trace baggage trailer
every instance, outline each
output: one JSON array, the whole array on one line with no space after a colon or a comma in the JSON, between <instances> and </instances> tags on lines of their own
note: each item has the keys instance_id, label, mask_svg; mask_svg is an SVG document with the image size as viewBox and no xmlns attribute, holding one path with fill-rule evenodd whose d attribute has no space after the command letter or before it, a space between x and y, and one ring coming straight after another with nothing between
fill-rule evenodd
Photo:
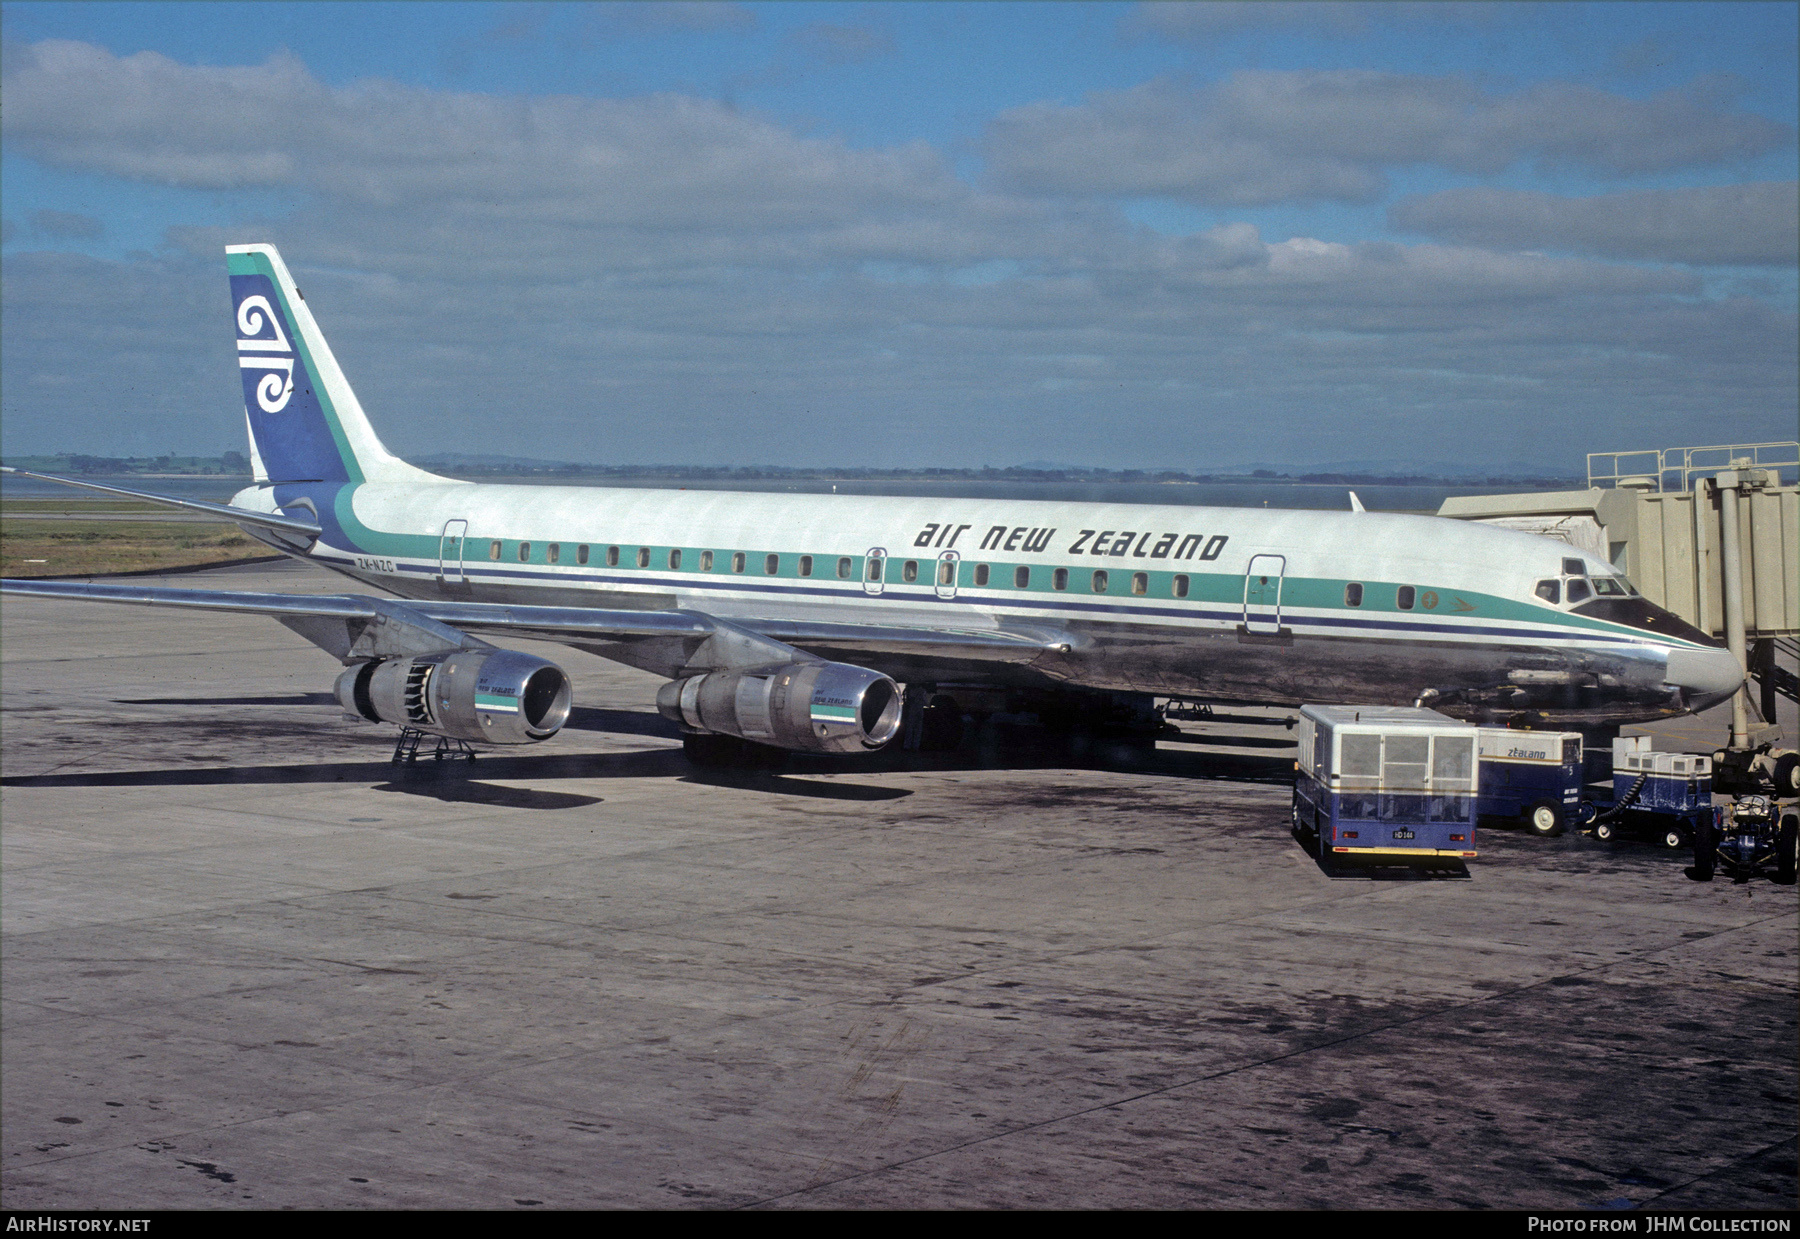
<instances>
[{"instance_id":1,"label":"baggage trailer","mask_svg":"<svg viewBox=\"0 0 1800 1239\"><path fill-rule=\"evenodd\" d=\"M1303 706L1296 732L1299 750L1292 812L1294 825L1328 871L1339 860L1392 865L1447 858L1462 860L1476 858L1477 728L1421 707Z\"/></svg>"},{"instance_id":2,"label":"baggage trailer","mask_svg":"<svg viewBox=\"0 0 1800 1239\"><path fill-rule=\"evenodd\" d=\"M1611 802L1593 801L1584 808L1584 817L1591 822L1594 837L1604 842L1626 833L1645 834L1673 850L1691 845L1700 830L1714 826L1712 759L1700 755L1651 751L1649 736L1617 737L1613 742L1614 772Z\"/></svg>"},{"instance_id":3,"label":"baggage trailer","mask_svg":"<svg viewBox=\"0 0 1800 1239\"><path fill-rule=\"evenodd\" d=\"M1480 814L1520 818L1527 831L1540 837L1558 837L1579 814L1584 786L1583 737L1579 732L1538 732L1499 728L1480 728L1478 743Z\"/></svg>"}]
</instances>

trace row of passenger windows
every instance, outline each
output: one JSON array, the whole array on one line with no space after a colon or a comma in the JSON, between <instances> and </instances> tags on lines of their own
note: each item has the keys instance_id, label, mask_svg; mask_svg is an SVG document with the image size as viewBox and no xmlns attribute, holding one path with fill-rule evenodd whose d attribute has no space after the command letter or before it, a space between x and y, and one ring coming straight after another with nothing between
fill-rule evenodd
<instances>
[{"instance_id":1,"label":"row of passenger windows","mask_svg":"<svg viewBox=\"0 0 1800 1239\"><path fill-rule=\"evenodd\" d=\"M947 586L957 583L957 561L938 561L937 584ZM878 556L867 559L866 579L874 583L885 580L887 562ZM1012 586L1021 590L1032 587L1033 568L1019 565L1012 570ZM1111 576L1105 569L1092 572L1089 583L1093 593L1109 593ZM920 560L906 560L901 563L900 580L915 584L921 576ZM1191 584L1188 575L1175 575L1170 584L1171 597L1188 598ZM973 582L976 587L988 587L992 582L992 567L985 563L974 564ZM1137 595L1149 594L1149 574L1140 572L1130 575L1130 592ZM1051 588L1061 591L1069 589L1070 569L1058 568L1050 571ZM543 546L544 563L563 563L563 544L549 542ZM811 578L815 572L815 556L801 555L795 560L798 576ZM835 577L846 580L854 575L854 559L840 556L835 563ZM762 568L764 575L780 575L782 555L772 553L763 557ZM698 552L698 571L715 572L718 562L713 551ZM729 571L739 574L746 572L749 558L742 551L729 555ZM680 570L685 562L682 548L667 550L665 563L670 570ZM576 544L572 561L579 566L591 563L590 544ZM638 568L650 568L653 549L639 546L633 556ZM621 561L621 547L609 546L604 549L604 565L615 568ZM515 545L518 562L532 561L533 543L524 540ZM504 541L490 541L489 559L498 561L504 557Z\"/></svg>"},{"instance_id":2,"label":"row of passenger windows","mask_svg":"<svg viewBox=\"0 0 1800 1239\"><path fill-rule=\"evenodd\" d=\"M1413 610L1417 603L1416 587L1399 586L1394 603L1399 610ZM936 584L947 586L956 584L956 561L939 560ZM1363 584L1351 581L1345 585L1344 602L1349 607L1362 607L1365 593ZM1192 584L1188 575L1178 573L1170 581L1170 597L1187 598ZM1089 578L1091 593L1110 592L1110 572L1096 569ZM1019 565L1012 572L1012 587L1019 589L1031 588L1033 568ZM981 589L992 584L992 567L985 563L974 564L973 585ZM1149 573L1139 572L1130 575L1130 593L1141 596L1149 594ZM878 582L885 579L885 560L874 556L867 561L867 581ZM1069 589L1070 569L1058 567L1050 572L1051 587L1059 592ZM920 578L920 560L902 561L900 580L915 584ZM835 567L837 579L849 580L855 571L852 557L838 557ZM762 573L774 576L780 573L782 556L773 553L763 556ZM815 556L800 555L796 564L799 577L813 577L815 570ZM544 547L544 561L553 565L562 562L562 543L547 543ZM697 570L710 573L717 567L714 551L699 551ZM748 560L745 552L735 552L729 556L729 570L740 575L746 571ZM680 570L685 562L682 548L671 548L665 557L668 570ZM639 546L633 554L637 568L651 567L652 549ZM616 567L621 563L621 547L607 546L604 555L605 566ZM590 545L578 544L574 549L574 564L587 565L590 561ZM531 561L533 544L527 541L516 544L519 562ZM502 539L490 542L490 560L501 560L505 548ZM1540 583L1538 594L1555 603L1556 597L1543 591L1546 584L1555 589L1556 582ZM1578 601L1574 582L1570 583L1569 601ZM1610 580L1597 580L1596 585L1614 585ZM1580 599L1588 596L1584 586Z\"/></svg>"},{"instance_id":3,"label":"row of passenger windows","mask_svg":"<svg viewBox=\"0 0 1800 1239\"><path fill-rule=\"evenodd\" d=\"M1419 598L1416 588L1412 586L1398 586L1395 592L1395 607L1401 610L1412 610L1417 605ZM1365 586L1358 582L1349 582L1345 585L1344 602L1347 607L1362 607L1365 597ZM1428 609L1436 607L1437 595L1428 591L1425 598L1425 603Z\"/></svg>"}]
</instances>

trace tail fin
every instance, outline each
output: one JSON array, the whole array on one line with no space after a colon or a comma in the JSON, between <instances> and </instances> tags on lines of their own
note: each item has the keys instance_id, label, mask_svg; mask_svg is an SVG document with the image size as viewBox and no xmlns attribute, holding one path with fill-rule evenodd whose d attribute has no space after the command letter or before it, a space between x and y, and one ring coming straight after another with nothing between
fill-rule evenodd
<instances>
[{"instance_id":1,"label":"tail fin","mask_svg":"<svg viewBox=\"0 0 1800 1239\"><path fill-rule=\"evenodd\" d=\"M277 250L269 244L226 247L253 470L258 483L298 481L344 482L430 480L433 476L394 457L379 441Z\"/></svg>"}]
</instances>

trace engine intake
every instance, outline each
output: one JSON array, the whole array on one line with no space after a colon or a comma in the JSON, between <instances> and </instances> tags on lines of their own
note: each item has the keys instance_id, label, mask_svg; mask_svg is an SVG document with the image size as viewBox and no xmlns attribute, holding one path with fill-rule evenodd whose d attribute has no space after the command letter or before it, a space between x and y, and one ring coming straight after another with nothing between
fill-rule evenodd
<instances>
[{"instance_id":1,"label":"engine intake","mask_svg":"<svg viewBox=\"0 0 1800 1239\"><path fill-rule=\"evenodd\" d=\"M881 747L894 736L900 724L901 692L893 680L872 670L847 664L809 661L709 673L668 682L657 692L658 712L694 731L720 733L793 751L836 753L853 753Z\"/></svg>"},{"instance_id":2,"label":"engine intake","mask_svg":"<svg viewBox=\"0 0 1800 1239\"><path fill-rule=\"evenodd\" d=\"M553 663L513 650L487 649L447 651L415 657L371 661L347 668L337 679L335 693L347 712L374 721L393 723L456 739L505 745L534 743L552 737L566 722L572 706L572 687L566 674Z\"/></svg>"}]
</instances>

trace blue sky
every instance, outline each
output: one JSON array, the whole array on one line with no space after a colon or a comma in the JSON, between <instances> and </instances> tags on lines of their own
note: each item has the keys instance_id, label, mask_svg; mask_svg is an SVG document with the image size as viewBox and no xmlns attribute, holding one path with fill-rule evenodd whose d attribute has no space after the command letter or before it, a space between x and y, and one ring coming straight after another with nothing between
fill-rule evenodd
<instances>
[{"instance_id":1,"label":"blue sky","mask_svg":"<svg viewBox=\"0 0 1800 1239\"><path fill-rule=\"evenodd\" d=\"M12 4L0 5L6 374L0 442L6 451L224 450L237 434L219 245L264 238L280 243L384 438L402 453L440 449L593 460L963 465L1053 459L1118 466L1479 458L1575 469L1584 451L1794 436L1796 6L1789 4Z\"/></svg>"}]
</instances>

